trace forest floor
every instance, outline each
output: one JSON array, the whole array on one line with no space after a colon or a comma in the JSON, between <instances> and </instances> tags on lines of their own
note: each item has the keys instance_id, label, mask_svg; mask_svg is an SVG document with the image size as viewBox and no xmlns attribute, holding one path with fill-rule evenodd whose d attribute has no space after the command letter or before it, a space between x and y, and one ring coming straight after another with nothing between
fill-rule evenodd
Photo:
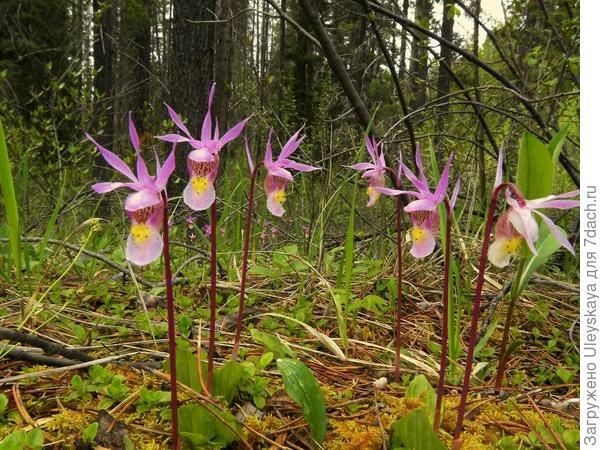
<instances>
[{"instance_id":1,"label":"forest floor","mask_svg":"<svg viewBox=\"0 0 600 450\"><path fill-rule=\"evenodd\" d=\"M263 314L276 312L302 319L340 345L335 311L323 276L299 280L294 274L275 279L251 274L249 312L245 324L255 332L244 331L242 359L258 368L246 386L242 386L230 409L244 424L241 435L249 448L314 448L301 409L287 396L274 363L263 368L257 361L267 352L292 352L311 369L325 392L328 423L324 449L390 449L390 429L393 422L423 402L406 397L406 387L415 374L424 374L434 387L437 383L441 309L439 273L407 268L407 284L402 314L402 382L393 384L393 314L382 305L366 306L349 319L349 346L345 360L295 322ZM160 288L140 293L134 284L103 269L86 282L75 271L61 280L60 289L52 289L52 281L41 282L32 296L24 299L28 319L19 330L67 348L89 353L93 362L67 361L56 355L67 367L43 364L35 358L43 354L38 348L11 340L17 347L3 347L2 356L10 348L32 355L31 362L5 357L0 360L0 389L9 401L3 409L0 401L0 440L14 430L41 428L47 448L79 448L126 448L129 441L138 449L169 449L170 424L167 396L147 392L168 392L168 381L161 369L167 356L166 317ZM479 350L465 427L463 449L576 448L578 423L578 336L573 326L578 316L577 286L553 278L537 277L520 300L513 334L523 344L511 354L503 396L493 395L492 386L502 326L492 321L489 338ZM195 349L199 319L206 331L205 313L182 313L203 310L207 295L204 282L199 289L185 283L176 287L179 331ZM238 292L238 283L218 283L221 300L218 325L217 367L230 356L233 339L235 309L222 300ZM440 437L450 446L462 376L462 360L449 371ZM0 285L0 327L14 330L20 323L19 302L13 286ZM378 282L382 277L367 275L352 286L358 298L381 293ZM496 273L487 276L485 303L491 302L505 281ZM100 423L92 434L99 447L84 442L94 422ZM180 402L185 405L194 395L188 391L180 391ZM388 384L376 390L373 382L387 376ZM300 292L307 292L311 292L299 301ZM500 302L496 315L506 307ZM105 357L104 370L97 368ZM107 410L114 422L100 410ZM239 441L233 448L245 448Z\"/></svg>"}]
</instances>

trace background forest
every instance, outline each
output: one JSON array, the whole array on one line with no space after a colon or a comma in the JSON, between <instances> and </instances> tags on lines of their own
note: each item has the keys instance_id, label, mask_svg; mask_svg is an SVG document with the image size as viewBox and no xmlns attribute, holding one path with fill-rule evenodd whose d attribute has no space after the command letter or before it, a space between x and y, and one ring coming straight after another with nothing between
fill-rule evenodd
<instances>
[{"instance_id":1,"label":"background forest","mask_svg":"<svg viewBox=\"0 0 600 450\"><path fill-rule=\"evenodd\" d=\"M395 398L394 388L403 395L418 372L435 381L435 356L440 353L439 322L443 255L439 248L424 264L406 255L402 383L374 395L372 380L390 375L395 289L395 202L383 200L365 209L364 182L345 166L365 159L364 135L368 129L384 143L389 166L396 166L399 152L414 170L417 144L421 144L426 170L437 174L451 153L454 157L451 180L462 182L454 218L453 258L462 265L452 272L452 315L448 391L455 394L461 383L472 292L499 150L504 148L506 178L513 178L523 135L527 133L546 145L561 131L567 134L555 167L554 192L574 191L579 185L579 0L43 0L0 0L0 112L14 179L23 247L22 270L15 274L2 209L0 225L0 338L14 341L6 332L10 327L101 358L120 354L125 361L162 363L165 357L164 288L160 263L139 269L125 261L123 246L128 227L121 211L124 195L97 196L90 188L95 181L112 179L100 154L84 136L85 131L129 163L135 162L128 135L127 114L132 111L143 147L153 147L163 161L171 147L153 138L174 131L165 102L180 114L193 134L200 130L210 87L217 83L213 111L223 131L252 114L244 134L255 161L262 157L270 127L278 148L302 125L306 137L297 153L298 160L323 168L295 179L282 219L270 216L258 189L249 268L248 313L242 355L253 368L235 398L250 427L271 439L244 430L250 448L311 448L314 444L297 405L278 394L282 381L267 368L271 358L300 353L324 389L330 423L324 448L385 448L393 419L408 406ZM507 381L518 397L479 404L463 448L577 448L577 412L569 400L578 397L577 308L578 261L563 250L553 255L523 294L511 331L518 344L508 366ZM20 428L43 428L45 443L65 449L113 436L96 411L105 409L125 424L135 448L168 448L168 399L144 392L162 392L160 376L115 363L109 375L90 369L24 378L20 385L0 380L8 406L0 399L0 439ZM186 178L186 151L176 151L177 169L167 189L175 206L171 218L178 333L195 347L199 324L207 321L208 215L187 210L180 197ZM239 270L249 173L243 138L224 149L218 187L220 357L229 352L239 297ZM512 270L492 268L487 272L475 389L483 392L495 364L505 303L500 298L510 290ZM0 350L0 372L7 379L47 369L36 355L26 361L14 350ZM321 336L339 340L340 309L346 316L352 362L334 360ZM562 210L552 216L573 243L578 237L577 213ZM447 430L451 432L456 413L449 407ZM105 447L125 448L122 441Z\"/></svg>"}]
</instances>

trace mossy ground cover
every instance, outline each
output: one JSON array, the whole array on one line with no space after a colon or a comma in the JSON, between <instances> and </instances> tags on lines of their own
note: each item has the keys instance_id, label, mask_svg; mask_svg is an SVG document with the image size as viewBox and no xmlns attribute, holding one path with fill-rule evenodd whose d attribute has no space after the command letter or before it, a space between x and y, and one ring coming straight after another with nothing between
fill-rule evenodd
<instances>
[{"instance_id":1,"label":"mossy ground cover","mask_svg":"<svg viewBox=\"0 0 600 450\"><path fill-rule=\"evenodd\" d=\"M0 420L0 439L19 429L41 428L45 444L52 448L81 448L85 430L98 420L100 409L106 409L116 422L124 425L130 442L138 449L168 449L170 426L167 402L146 392L168 392L168 378L160 377L166 356L165 311L161 304L160 288L139 296L134 283L114 277L102 268L93 279L83 282L78 273L72 273L39 304L34 299L26 304L35 311L21 331L89 353L93 359L121 356L105 365L103 370L86 368L59 368L3 357L0 366L3 380L1 390L9 400ZM433 261L428 271L409 266L406 276L409 281L402 312L403 342L402 379L400 384L393 383L393 326L388 305L359 309L349 324L350 342L346 360L341 360L324 343L293 322L261 314L267 311L298 317L301 310L305 321L340 345L333 305L322 285L328 277L291 273L274 282L257 274L251 276L250 312L245 326L267 333L309 366L323 389L327 406L328 425L324 449L388 449L391 424L423 404L420 400L406 397L406 387L416 374L424 374L435 387L438 367L440 316L440 290L436 281L439 269ZM521 344L510 357L505 391L498 397L491 389L502 327L493 330L484 347L480 349L464 434L463 449L575 448L578 422L578 362L573 325L577 315L574 286L553 276L538 278L519 301L519 316L511 332ZM274 362L261 369L258 361L266 352L278 352L277 344L256 341L246 329L242 343L241 360L254 371L238 392L230 409L244 424L242 435L245 442L232 445L239 448L314 448L300 409L286 394ZM177 285L179 333L195 349L199 326L206 332L205 308L206 289L193 283ZM218 364L229 358L235 324L229 317L235 310L236 282L223 282L220 287ZM456 417L463 362L459 360L448 378L440 438L449 447ZM376 274L353 280L352 288L358 300L376 292L377 281L393 275L393 265ZM19 309L10 285L2 285L3 328L19 323ZM501 272L488 275L487 305L492 302L498 289L505 283ZM373 381L387 376L388 384L377 392ZM188 391L179 391L182 405L194 400ZM103 439L98 435L112 432L100 427L95 441ZM502 315L505 308L501 301L494 313ZM40 350L18 347L37 356Z\"/></svg>"}]
</instances>

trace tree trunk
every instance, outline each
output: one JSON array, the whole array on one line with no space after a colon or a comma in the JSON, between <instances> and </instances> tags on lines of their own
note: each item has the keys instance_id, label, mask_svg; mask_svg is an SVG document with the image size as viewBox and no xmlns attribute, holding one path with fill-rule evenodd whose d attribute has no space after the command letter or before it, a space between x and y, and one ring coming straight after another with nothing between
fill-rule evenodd
<instances>
[{"instance_id":1,"label":"tree trunk","mask_svg":"<svg viewBox=\"0 0 600 450\"><path fill-rule=\"evenodd\" d=\"M428 66L427 55L428 37L417 33L411 48L411 57L409 73L410 73L409 82L410 101L411 109L414 110L425 104L426 100L426 90ZM432 0L416 0L415 5L415 22L416 22L428 28L431 20L432 12Z\"/></svg>"},{"instance_id":2,"label":"tree trunk","mask_svg":"<svg viewBox=\"0 0 600 450\"><path fill-rule=\"evenodd\" d=\"M150 102L151 41L152 9L151 0L142 0L142 9L141 14L137 14L136 22L132 28L132 33L133 55L135 59L133 70L133 78L136 89L132 103L132 107L137 118L137 122L141 131L147 131L150 127L151 121L149 116L150 112L148 106Z\"/></svg>"},{"instance_id":3,"label":"tree trunk","mask_svg":"<svg viewBox=\"0 0 600 450\"><path fill-rule=\"evenodd\" d=\"M400 71L399 76L400 80L404 79L406 71L406 63L407 47L408 33L406 28L402 27L401 39L400 52ZM409 0L403 0L402 13L403 17L407 17L409 8Z\"/></svg>"},{"instance_id":4,"label":"tree trunk","mask_svg":"<svg viewBox=\"0 0 600 450\"><path fill-rule=\"evenodd\" d=\"M96 121L95 127L98 132L103 120L105 124L102 134L105 138L111 140L107 144L112 145L114 141L114 42L114 9L111 3L98 0L93 0L93 10L94 16L97 20L94 24L94 43L93 47L94 57L94 67L96 75L94 81L94 89L97 95L102 97L104 100L96 103L97 108L95 113Z\"/></svg>"},{"instance_id":5,"label":"tree trunk","mask_svg":"<svg viewBox=\"0 0 600 450\"><path fill-rule=\"evenodd\" d=\"M477 146L479 173L479 194L482 211L485 211L487 204L487 189L485 161L484 140L483 130L480 124L476 131L476 137ZM481 0L473 0L474 21L473 44L473 54L478 58L479 42L479 28L478 24L481 11ZM481 93L478 88L480 84L479 71L479 67L475 64L473 67L473 84L476 89L475 92L475 99L478 104L481 104L482 100Z\"/></svg>"},{"instance_id":6,"label":"tree trunk","mask_svg":"<svg viewBox=\"0 0 600 450\"><path fill-rule=\"evenodd\" d=\"M437 124L439 133L435 140L435 148L437 157L440 162L443 158L443 140L442 133L444 129L444 124L449 108L449 97L442 98L450 93L451 79L450 72L452 64L452 52L448 46L442 44L440 52L440 59L446 63L439 66L437 85L437 95L440 100L438 104L438 117ZM441 32L441 36L449 42L453 42L453 34L454 16L452 8L454 7L452 0L443 0L443 15Z\"/></svg>"},{"instance_id":7,"label":"tree trunk","mask_svg":"<svg viewBox=\"0 0 600 450\"><path fill-rule=\"evenodd\" d=\"M219 55L215 60L215 81L220 88L219 94L215 99L215 114L223 120L220 124L222 128L229 128L228 116L229 101L232 90L232 77L234 53L233 32L233 21L229 20L234 16L234 0L221 0L218 16L221 21L216 24L216 55Z\"/></svg>"},{"instance_id":8,"label":"tree trunk","mask_svg":"<svg viewBox=\"0 0 600 450\"><path fill-rule=\"evenodd\" d=\"M187 119L190 131L198 136L207 106L207 98L210 86L213 82L215 34L214 23L208 23L214 20L215 0L173 0L173 14L171 38L172 42L170 62L169 84L170 96L169 101L171 105L182 117ZM180 150L176 153L177 163L177 174L186 178L186 152ZM200 21L206 23L191 23Z\"/></svg>"}]
</instances>

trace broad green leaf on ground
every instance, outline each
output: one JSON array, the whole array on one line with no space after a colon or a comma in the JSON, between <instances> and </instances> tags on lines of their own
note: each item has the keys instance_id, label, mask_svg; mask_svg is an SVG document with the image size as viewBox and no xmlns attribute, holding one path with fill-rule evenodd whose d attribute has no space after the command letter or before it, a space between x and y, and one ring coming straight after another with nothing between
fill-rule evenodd
<instances>
[{"instance_id":1,"label":"broad green leaf on ground","mask_svg":"<svg viewBox=\"0 0 600 450\"><path fill-rule=\"evenodd\" d=\"M305 364L297 360L287 359L277 359L277 365L282 375L284 386L289 396L302 408L303 414L309 426L311 435L315 441L321 444L325 437L327 424L326 407L324 397L320 386L312 373Z\"/></svg>"},{"instance_id":2,"label":"broad green leaf on ground","mask_svg":"<svg viewBox=\"0 0 600 450\"><path fill-rule=\"evenodd\" d=\"M423 405L429 421L433 424L436 402L436 394L433 388L424 375L419 374L412 380L407 389L406 393L406 397L420 400Z\"/></svg>"},{"instance_id":3,"label":"broad green leaf on ground","mask_svg":"<svg viewBox=\"0 0 600 450\"><path fill-rule=\"evenodd\" d=\"M179 430L183 441L187 443L188 447L195 450L214 449L220 449L225 447L238 440L238 435L233 430L240 432L240 424L234 416L227 412L219 410L209 405L206 406L195 404L178 407Z\"/></svg>"},{"instance_id":4,"label":"broad green leaf on ground","mask_svg":"<svg viewBox=\"0 0 600 450\"><path fill-rule=\"evenodd\" d=\"M404 449L417 450L447 450L436 435L423 409L419 408L411 412L399 420L392 424L392 435L391 444L392 450Z\"/></svg>"},{"instance_id":5,"label":"broad green leaf on ground","mask_svg":"<svg viewBox=\"0 0 600 450\"><path fill-rule=\"evenodd\" d=\"M224 366L214 371L212 391L213 395L223 398L227 404L231 404L232 401L237 392L244 370L243 366L239 363L235 361L229 361L224 364Z\"/></svg>"},{"instance_id":6,"label":"broad green leaf on ground","mask_svg":"<svg viewBox=\"0 0 600 450\"><path fill-rule=\"evenodd\" d=\"M44 436L42 430L38 428L28 431L22 429L12 433L5 437L0 443L0 450L41 450L44 443Z\"/></svg>"},{"instance_id":7,"label":"broad green leaf on ground","mask_svg":"<svg viewBox=\"0 0 600 450\"><path fill-rule=\"evenodd\" d=\"M295 358L296 356L294 352L277 337L277 336L265 333L257 329L252 329L251 332L252 339L256 342L262 344L266 349L274 354L275 358L281 358L286 357Z\"/></svg>"},{"instance_id":8,"label":"broad green leaf on ground","mask_svg":"<svg viewBox=\"0 0 600 450\"><path fill-rule=\"evenodd\" d=\"M518 288L517 295L521 294L534 273L538 268L547 262L551 255L557 251L561 246L560 242L555 238L543 222L540 227L540 231L537 248L538 252L537 255L531 255L526 258ZM566 234L563 230L559 227L561 233Z\"/></svg>"},{"instance_id":9,"label":"broad green leaf on ground","mask_svg":"<svg viewBox=\"0 0 600 450\"><path fill-rule=\"evenodd\" d=\"M197 356L192 353L186 348L178 348L176 351L176 375L178 381L190 387L198 392L203 392L200 382ZM205 379L206 373L206 363L202 363L203 379ZM166 366L168 369L168 360Z\"/></svg>"},{"instance_id":10,"label":"broad green leaf on ground","mask_svg":"<svg viewBox=\"0 0 600 450\"><path fill-rule=\"evenodd\" d=\"M552 191L554 176L554 165L552 157L547 146L530 133L525 132L522 138L517 167L517 185L526 199L536 199L550 195Z\"/></svg>"}]
</instances>

